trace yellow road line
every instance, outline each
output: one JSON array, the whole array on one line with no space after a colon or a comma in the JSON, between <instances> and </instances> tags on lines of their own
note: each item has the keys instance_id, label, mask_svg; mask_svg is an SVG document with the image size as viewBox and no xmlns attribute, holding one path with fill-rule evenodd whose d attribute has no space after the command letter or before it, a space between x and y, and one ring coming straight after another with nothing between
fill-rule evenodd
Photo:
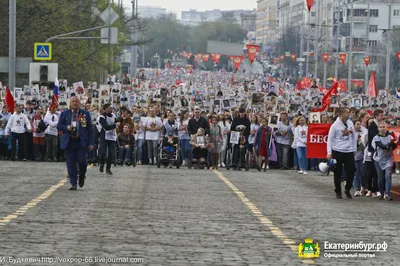
<instances>
[{"instance_id":1,"label":"yellow road line","mask_svg":"<svg viewBox=\"0 0 400 266\"><path fill-rule=\"evenodd\" d=\"M267 227L273 235L279 239L290 249L297 254L298 250L298 246L295 241L291 239L285 234L281 231L279 227L275 226L270 219L266 216L246 197L244 193L243 193L234 185L220 172L216 170L213 170L224 183L232 189L232 190L247 207L248 207L255 217L259 219L261 223ZM306 259L301 261L305 264L316 264L315 260L311 259Z\"/></svg>"},{"instance_id":2,"label":"yellow road line","mask_svg":"<svg viewBox=\"0 0 400 266\"><path fill-rule=\"evenodd\" d=\"M63 179L57 184L51 187L39 196L20 208L13 213L5 217L0 220L0 227L23 215L31 208L35 207L37 204L46 199L60 187L64 185L67 181L68 181L67 178Z\"/></svg>"},{"instance_id":3,"label":"yellow road line","mask_svg":"<svg viewBox=\"0 0 400 266\"><path fill-rule=\"evenodd\" d=\"M53 194L56 190L64 185L68 180L67 178L63 178L58 184L54 185L47 190L39 196L29 202L25 205L16 210L15 212L7 216L0 219L0 227L23 215L31 208L35 207L37 204L46 199ZM93 166L89 164L88 169L92 167Z\"/></svg>"}]
</instances>

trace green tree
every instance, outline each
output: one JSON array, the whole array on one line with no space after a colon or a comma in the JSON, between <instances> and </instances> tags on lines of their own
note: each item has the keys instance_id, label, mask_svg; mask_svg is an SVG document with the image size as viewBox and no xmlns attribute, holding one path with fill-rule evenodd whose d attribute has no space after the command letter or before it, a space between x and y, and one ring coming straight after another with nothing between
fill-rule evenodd
<instances>
[{"instance_id":1,"label":"green tree","mask_svg":"<svg viewBox=\"0 0 400 266\"><path fill-rule=\"evenodd\" d=\"M100 18L93 15L92 10L92 0L67 0L63 1L53 0L17 0L17 22L16 27L17 45L16 49L18 57L33 57L33 43L38 42L42 42L53 36L103 25L105 24ZM64 78L72 82L81 80L86 81L90 80L99 82L103 81L104 75L110 70L109 59L111 56L112 62L116 62L116 58L127 45L131 44L129 36L135 26L135 18L128 17L123 10L113 9L119 12L120 18L113 26L118 28L119 32L117 45L111 45L110 51L108 51L108 45L102 45L98 39L94 40L53 40L53 62L59 63L59 78ZM0 45L3 49L0 50L0 56L8 56L8 27L0 27ZM0 1L0 12L3 14L8 14L8 1ZM73 36L88 37L100 36L99 30L80 34ZM19 75L17 81L17 85L20 86L27 84L27 75ZM107 0L97 0L96 6L103 11L107 6ZM0 16L0 25L8 25L8 16ZM111 67L113 73L119 70L119 64L113 63ZM8 74L0 74L0 80L7 82Z\"/></svg>"},{"instance_id":2,"label":"green tree","mask_svg":"<svg viewBox=\"0 0 400 266\"><path fill-rule=\"evenodd\" d=\"M240 25L229 20L230 15L227 13L223 19L213 22L205 22L193 27L185 26L177 20L175 15L171 14L161 16L155 19L147 19L148 30L145 38L152 40L149 44L146 45L145 54L145 62L151 62L154 55L159 54L161 62L163 62L165 58L171 58L171 53L167 52L171 50L173 54L185 51L195 53L207 53L207 40L216 40L230 42L241 43L245 37L247 32L240 27ZM207 69L213 69L214 65L210 60L206 65ZM221 58L220 65L226 64L227 62L226 58ZM193 64L193 56L188 61L189 64Z\"/></svg>"}]
</instances>

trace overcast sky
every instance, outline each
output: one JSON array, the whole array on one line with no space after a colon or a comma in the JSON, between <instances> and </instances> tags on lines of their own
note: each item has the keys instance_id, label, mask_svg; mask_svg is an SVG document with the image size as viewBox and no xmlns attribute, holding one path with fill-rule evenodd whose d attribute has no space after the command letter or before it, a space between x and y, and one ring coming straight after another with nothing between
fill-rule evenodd
<instances>
[{"instance_id":1,"label":"overcast sky","mask_svg":"<svg viewBox=\"0 0 400 266\"><path fill-rule=\"evenodd\" d=\"M139 0L139 5L150 6L157 6L162 7L167 9L167 12L179 13L179 16L181 11L186 11L190 9L196 9L200 11L218 9L224 10L247 9L253 9L257 7L256 0ZM130 9L132 5L130 0L123 0L124 6Z\"/></svg>"}]
</instances>

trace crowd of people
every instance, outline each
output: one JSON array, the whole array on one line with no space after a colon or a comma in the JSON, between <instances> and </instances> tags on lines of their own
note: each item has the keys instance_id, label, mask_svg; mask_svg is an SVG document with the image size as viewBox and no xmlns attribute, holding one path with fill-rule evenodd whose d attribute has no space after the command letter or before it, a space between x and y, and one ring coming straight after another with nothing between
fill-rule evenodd
<instances>
[{"instance_id":1,"label":"crowd of people","mask_svg":"<svg viewBox=\"0 0 400 266\"><path fill-rule=\"evenodd\" d=\"M392 199L390 192L392 170L399 174L400 164L394 163L393 152L397 142L389 127L400 126L400 120L387 109L382 109L358 106L337 108L335 112L322 112L319 117L309 115L313 103L320 105L322 93L317 89L310 95L312 88L300 92L283 81L282 89L263 91L262 77L230 79L229 89L221 85L221 80L228 80L226 72L218 81L211 100L197 96L203 93L201 89L191 89L204 77L211 74L199 72L197 79L173 84L166 104L149 100L146 104L139 100L140 93L136 93L136 103L124 104L110 97L110 102L79 98L76 94L68 95L70 108L64 109L42 106L36 101L28 100L25 105L17 103L13 114L8 112L8 106L4 105L0 114L0 159L56 162L66 160L70 169L72 161L81 165L87 163L99 166L99 171L112 175L111 165L157 165L160 148L168 154L179 153L179 166L190 166L195 160L199 169L209 166L213 169L228 166L236 171L246 168L245 153L249 154L249 163L254 169L266 171L271 168L286 170L292 169L303 175L307 175L309 171L318 171L320 162L335 159L336 164L334 176L336 197L341 198L341 180L346 180L345 195L351 199L350 189L354 188L354 196L365 196L388 200ZM328 139L328 158L307 159L307 136L309 123L332 124ZM84 158L76 158L67 152L70 138L75 145L92 146ZM68 173L73 176L72 189L76 189L76 180L83 180L86 169L81 166ZM162 90L162 86L171 87L165 80L158 81L163 85L152 87L151 80L139 90ZM148 72L143 79L160 79L152 72ZM179 104L171 104L174 98L180 100ZM183 95L190 94L186 105ZM226 102L222 94L230 94L229 98ZM205 104L214 100L213 107ZM232 154L231 160L227 155L230 150ZM171 80L183 79L181 75ZM173 162L163 165L173 167ZM115 90L110 86L109 95ZM179 90L178 95L174 95L174 90ZM140 87L136 81L134 88ZM273 104L274 110L268 110ZM258 98L261 93L263 100ZM186 85L186 91L181 90ZM343 101L349 100L343 96ZM299 97L301 102L295 102ZM77 111L71 111L73 106Z\"/></svg>"}]
</instances>

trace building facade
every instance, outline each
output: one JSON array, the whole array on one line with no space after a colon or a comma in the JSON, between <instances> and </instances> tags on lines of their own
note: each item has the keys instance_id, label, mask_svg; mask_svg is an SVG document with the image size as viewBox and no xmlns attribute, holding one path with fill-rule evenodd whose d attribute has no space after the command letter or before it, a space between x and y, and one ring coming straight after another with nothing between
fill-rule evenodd
<instances>
[{"instance_id":1,"label":"building facade","mask_svg":"<svg viewBox=\"0 0 400 266\"><path fill-rule=\"evenodd\" d=\"M278 4L277 0L259 0L257 3L257 11L256 34L256 42L265 46L273 44L277 42L277 4Z\"/></svg>"},{"instance_id":2,"label":"building facade","mask_svg":"<svg viewBox=\"0 0 400 266\"><path fill-rule=\"evenodd\" d=\"M339 35L339 51L347 53L350 49L350 29L353 14L353 34L352 47L353 59L356 63L355 67L364 68L363 57L369 54L371 57L371 63L374 64L379 60L379 57L384 57L386 54L388 42L387 38L389 33L393 36L400 27L400 0L380 0L378 1L370 0L370 8L368 12L368 0L361 0L353 3L353 13L351 13L351 2L348 0L344 0L335 12L336 17L339 25L338 32L333 33Z\"/></svg>"},{"instance_id":3,"label":"building facade","mask_svg":"<svg viewBox=\"0 0 400 266\"><path fill-rule=\"evenodd\" d=\"M138 10L139 15L144 18L155 18L159 16L167 14L167 10L165 8L148 6L143 6L139 5Z\"/></svg>"},{"instance_id":4,"label":"building facade","mask_svg":"<svg viewBox=\"0 0 400 266\"><path fill-rule=\"evenodd\" d=\"M218 9L213 10L199 11L195 10L183 11L181 13L181 22L186 25L193 26L198 25L203 22L209 22L218 20L227 17L233 21L241 25L242 15L250 15L247 17L245 17L246 23L250 23L246 26L251 25L251 14L255 12L254 10L236 10L222 11Z\"/></svg>"},{"instance_id":5,"label":"building facade","mask_svg":"<svg viewBox=\"0 0 400 266\"><path fill-rule=\"evenodd\" d=\"M188 11L182 11L181 14L181 22L186 25L193 26L199 25L200 23L210 21L215 21L221 18L222 18L222 11L218 9L215 10L203 11L192 10L192 9Z\"/></svg>"},{"instance_id":6,"label":"building facade","mask_svg":"<svg viewBox=\"0 0 400 266\"><path fill-rule=\"evenodd\" d=\"M256 30L256 21L257 17L256 12L252 12L250 13L242 13L240 16L240 23L241 27L249 32L255 32Z\"/></svg>"}]
</instances>

